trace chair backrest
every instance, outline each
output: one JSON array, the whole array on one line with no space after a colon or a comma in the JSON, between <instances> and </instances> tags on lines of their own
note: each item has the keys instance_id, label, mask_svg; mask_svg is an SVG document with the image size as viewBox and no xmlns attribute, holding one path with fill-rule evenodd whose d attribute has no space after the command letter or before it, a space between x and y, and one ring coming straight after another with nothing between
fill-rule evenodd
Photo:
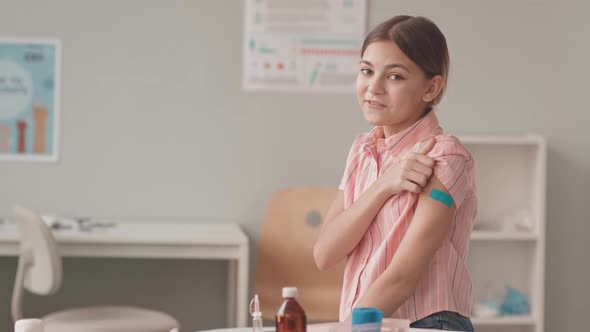
<instances>
[{"instance_id":1,"label":"chair backrest","mask_svg":"<svg viewBox=\"0 0 590 332\"><path fill-rule=\"evenodd\" d=\"M255 291L259 296L264 319L272 319L283 300L281 293L282 286L294 286L298 288L298 300L306 312L308 322L322 322L338 320L339 307L344 267L344 262L328 270L320 271L315 264L313 256L313 246L319 232L321 222L338 191L338 188L316 187L294 187L274 194L266 207L258 249L258 256L256 266Z\"/></svg>"},{"instance_id":2,"label":"chair backrest","mask_svg":"<svg viewBox=\"0 0 590 332\"><path fill-rule=\"evenodd\" d=\"M22 299L23 287L31 292L40 295L50 295L56 292L60 288L62 279L62 269L61 258L58 253L55 241L51 232L39 215L28 209L21 207L14 207L14 213L15 219L20 236L20 253L17 274L15 280L12 303L13 319L18 319L22 318Z\"/></svg>"}]
</instances>

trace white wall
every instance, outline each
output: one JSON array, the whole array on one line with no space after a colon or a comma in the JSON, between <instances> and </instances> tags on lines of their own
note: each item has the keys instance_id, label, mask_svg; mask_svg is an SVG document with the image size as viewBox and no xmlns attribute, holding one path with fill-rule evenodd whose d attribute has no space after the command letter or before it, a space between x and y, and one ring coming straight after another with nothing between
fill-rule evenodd
<instances>
[{"instance_id":1,"label":"white wall","mask_svg":"<svg viewBox=\"0 0 590 332\"><path fill-rule=\"evenodd\" d=\"M0 163L0 215L9 215L12 204L20 203L45 211L85 216L230 222L242 223L255 242L265 202L273 192L290 185L337 185L352 137L367 128L357 108L352 91L350 95L320 95L297 93L246 93L240 89L243 1L213 0L41 1L1 0L0 35L61 38L63 47L61 158L58 164ZM590 140L586 132L590 118L587 108L590 47L588 42L590 5L581 1L470 1L466 0L430 1L370 0L368 15L371 26L393 15L405 13L430 16L448 37L452 63L450 87L438 113L443 125L450 132L498 134L538 132L549 139L546 331L581 331L585 327L582 308L590 307L588 250L589 218L584 205L590 204ZM72 305L129 301L174 312L188 331L224 325L225 295L224 264L215 261L186 265L186 261L164 262L128 261L67 259L64 291L51 299L27 298L29 312L37 314ZM1 308L7 308L16 260L0 259ZM0 330L9 329L8 309L0 311Z\"/></svg>"}]
</instances>

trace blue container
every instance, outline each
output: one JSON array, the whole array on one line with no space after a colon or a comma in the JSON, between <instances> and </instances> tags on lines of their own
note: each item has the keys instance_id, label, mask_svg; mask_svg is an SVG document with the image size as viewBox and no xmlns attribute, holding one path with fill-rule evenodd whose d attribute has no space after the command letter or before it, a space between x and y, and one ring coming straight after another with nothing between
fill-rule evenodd
<instances>
[{"instance_id":1,"label":"blue container","mask_svg":"<svg viewBox=\"0 0 590 332\"><path fill-rule=\"evenodd\" d=\"M363 308L354 308L352 314L352 326L351 328L352 332L380 332L381 330L382 320L383 314L381 310L377 308L369 307Z\"/></svg>"}]
</instances>

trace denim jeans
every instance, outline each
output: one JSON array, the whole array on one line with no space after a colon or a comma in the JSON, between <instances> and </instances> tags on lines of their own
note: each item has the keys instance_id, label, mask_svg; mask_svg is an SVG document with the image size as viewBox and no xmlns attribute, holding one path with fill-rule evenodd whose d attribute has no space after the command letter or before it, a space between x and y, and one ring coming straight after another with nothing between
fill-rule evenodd
<instances>
[{"instance_id":1,"label":"denim jeans","mask_svg":"<svg viewBox=\"0 0 590 332\"><path fill-rule=\"evenodd\" d=\"M443 311L431 315L417 321L409 325L412 328L433 329L446 330L475 332L470 319L459 314L454 312Z\"/></svg>"}]
</instances>

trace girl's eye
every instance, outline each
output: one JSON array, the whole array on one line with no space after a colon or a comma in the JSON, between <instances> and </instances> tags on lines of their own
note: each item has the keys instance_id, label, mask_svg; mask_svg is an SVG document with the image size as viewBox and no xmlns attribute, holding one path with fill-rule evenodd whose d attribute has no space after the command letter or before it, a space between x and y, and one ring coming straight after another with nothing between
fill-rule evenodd
<instances>
[{"instance_id":1,"label":"girl's eye","mask_svg":"<svg viewBox=\"0 0 590 332\"><path fill-rule=\"evenodd\" d=\"M372 71L369 69L361 69L360 72L364 75L368 75L372 74Z\"/></svg>"},{"instance_id":2,"label":"girl's eye","mask_svg":"<svg viewBox=\"0 0 590 332\"><path fill-rule=\"evenodd\" d=\"M403 78L399 75L395 74L391 74L390 76L389 74L389 78L393 80L400 80Z\"/></svg>"}]
</instances>

